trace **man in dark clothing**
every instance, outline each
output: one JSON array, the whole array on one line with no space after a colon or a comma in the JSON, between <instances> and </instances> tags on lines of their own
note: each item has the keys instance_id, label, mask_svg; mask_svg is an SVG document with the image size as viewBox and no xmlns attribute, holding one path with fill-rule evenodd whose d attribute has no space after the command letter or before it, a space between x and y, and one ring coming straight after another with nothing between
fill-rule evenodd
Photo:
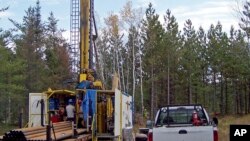
<instances>
[{"instance_id":1,"label":"man in dark clothing","mask_svg":"<svg viewBox=\"0 0 250 141\"><path fill-rule=\"evenodd\" d=\"M213 121L216 126L218 126L218 118L217 117L218 113L215 112L214 114Z\"/></svg>"}]
</instances>

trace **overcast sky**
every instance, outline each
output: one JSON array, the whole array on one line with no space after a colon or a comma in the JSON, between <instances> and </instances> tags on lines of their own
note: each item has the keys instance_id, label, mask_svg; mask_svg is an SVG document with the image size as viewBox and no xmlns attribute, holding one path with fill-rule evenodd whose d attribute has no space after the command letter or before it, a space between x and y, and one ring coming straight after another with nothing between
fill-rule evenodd
<instances>
[{"instance_id":1,"label":"overcast sky","mask_svg":"<svg viewBox=\"0 0 250 141\"><path fill-rule=\"evenodd\" d=\"M183 28L184 23L187 19L191 19L192 22L197 30L201 25L204 29L208 29L211 24L216 24L219 20L223 26L223 30L228 32L232 24L237 29L239 20L236 15L236 13L234 10L236 6L236 0L132 0L134 7L142 7L145 9L148 5L150 1L157 12L160 16L160 20L163 21L163 16L167 9L170 9L177 20L181 29ZM59 27L68 30L64 34L65 37L69 37L70 21L70 0L40 0L42 16L43 19L46 19L51 11L52 11L57 19L59 19ZM0 13L0 27L6 29L11 28L14 26L9 22L8 18L21 22L26 10L31 6L35 6L36 0L0 0L0 8L4 7L9 6L9 10L3 13ZM95 0L95 10L98 15L98 17L101 21L101 23L97 23L100 27L104 18L111 12L119 12L127 0Z\"/></svg>"}]
</instances>

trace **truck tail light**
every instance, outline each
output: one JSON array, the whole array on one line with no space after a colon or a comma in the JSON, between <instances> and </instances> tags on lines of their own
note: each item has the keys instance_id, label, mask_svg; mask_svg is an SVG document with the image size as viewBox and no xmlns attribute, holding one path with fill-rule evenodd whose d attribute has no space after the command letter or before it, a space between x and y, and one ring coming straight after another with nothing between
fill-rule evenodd
<instances>
[{"instance_id":1,"label":"truck tail light","mask_svg":"<svg viewBox=\"0 0 250 141\"><path fill-rule=\"evenodd\" d=\"M215 130L213 132L214 141L218 141L218 132L219 131Z\"/></svg>"},{"instance_id":2,"label":"truck tail light","mask_svg":"<svg viewBox=\"0 0 250 141\"><path fill-rule=\"evenodd\" d=\"M148 135L148 141L153 141L153 132L149 132Z\"/></svg>"}]
</instances>

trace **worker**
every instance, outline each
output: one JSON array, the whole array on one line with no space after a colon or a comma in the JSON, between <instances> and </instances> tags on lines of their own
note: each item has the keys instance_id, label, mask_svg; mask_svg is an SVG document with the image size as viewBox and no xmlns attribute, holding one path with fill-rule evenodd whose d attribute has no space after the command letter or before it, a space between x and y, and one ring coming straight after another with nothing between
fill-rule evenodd
<instances>
[{"instance_id":1,"label":"worker","mask_svg":"<svg viewBox=\"0 0 250 141\"><path fill-rule=\"evenodd\" d=\"M144 108L144 110L143 115L145 119L148 119L148 112L146 108Z\"/></svg>"},{"instance_id":2,"label":"worker","mask_svg":"<svg viewBox=\"0 0 250 141\"><path fill-rule=\"evenodd\" d=\"M71 99L69 99L68 104L66 107L67 119L67 121L74 121L74 117L75 107L73 105L73 100Z\"/></svg>"},{"instance_id":3,"label":"worker","mask_svg":"<svg viewBox=\"0 0 250 141\"><path fill-rule=\"evenodd\" d=\"M191 120L192 124L196 126L200 126L202 123L202 122L196 110L194 110L192 114L192 116Z\"/></svg>"},{"instance_id":4,"label":"worker","mask_svg":"<svg viewBox=\"0 0 250 141\"><path fill-rule=\"evenodd\" d=\"M79 112L78 125L77 123L78 128L83 128L84 126L83 114L82 105L82 100L80 100L78 101L79 107Z\"/></svg>"},{"instance_id":5,"label":"worker","mask_svg":"<svg viewBox=\"0 0 250 141\"><path fill-rule=\"evenodd\" d=\"M218 126L218 118L217 117L218 113L216 112L214 112L214 114L213 121L216 126Z\"/></svg>"},{"instance_id":6,"label":"worker","mask_svg":"<svg viewBox=\"0 0 250 141\"><path fill-rule=\"evenodd\" d=\"M66 116L65 107L63 103L61 103L59 109L59 113L60 121L65 121Z\"/></svg>"},{"instance_id":7,"label":"worker","mask_svg":"<svg viewBox=\"0 0 250 141\"><path fill-rule=\"evenodd\" d=\"M51 114L51 119L52 123L60 122L59 121L59 117L57 113L58 112L52 111Z\"/></svg>"}]
</instances>

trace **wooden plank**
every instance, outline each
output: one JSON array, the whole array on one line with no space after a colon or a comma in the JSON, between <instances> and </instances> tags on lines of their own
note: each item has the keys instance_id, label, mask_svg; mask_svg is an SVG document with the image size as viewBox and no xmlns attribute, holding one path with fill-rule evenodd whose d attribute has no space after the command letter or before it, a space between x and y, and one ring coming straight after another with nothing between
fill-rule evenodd
<instances>
[{"instance_id":1,"label":"wooden plank","mask_svg":"<svg viewBox=\"0 0 250 141\"><path fill-rule=\"evenodd\" d=\"M61 131L57 131L55 132L56 140L60 140L69 138L73 136L72 129L71 127L71 129L67 129L66 131L66 129ZM45 135L35 136L37 137L27 138L30 140L46 140L46 133ZM81 129L77 129L78 134L82 134L87 132L87 129L83 129L85 128ZM54 136L53 132L51 132L51 136L53 140L55 139Z\"/></svg>"},{"instance_id":2,"label":"wooden plank","mask_svg":"<svg viewBox=\"0 0 250 141\"><path fill-rule=\"evenodd\" d=\"M68 129L70 130L60 131L62 132L57 132L55 133L56 139L57 140L66 139L72 137L72 129ZM46 140L46 134L44 135L39 136L32 138L28 138L28 140ZM54 135L52 132L51 137L54 141L55 140Z\"/></svg>"},{"instance_id":3,"label":"wooden plank","mask_svg":"<svg viewBox=\"0 0 250 141\"><path fill-rule=\"evenodd\" d=\"M30 139L28 138L33 138L42 136L46 136L46 132L39 132L41 133L33 134L25 137L27 138ZM63 128L55 130L55 133L69 130L73 130L72 129L71 127L67 127ZM51 136L55 135L54 134L52 130L51 132Z\"/></svg>"},{"instance_id":4,"label":"wooden plank","mask_svg":"<svg viewBox=\"0 0 250 141\"><path fill-rule=\"evenodd\" d=\"M31 132L27 132L23 134L26 136L27 138L27 136L36 134L43 133L45 132L46 134L46 129L44 130L35 130Z\"/></svg>"}]
</instances>

